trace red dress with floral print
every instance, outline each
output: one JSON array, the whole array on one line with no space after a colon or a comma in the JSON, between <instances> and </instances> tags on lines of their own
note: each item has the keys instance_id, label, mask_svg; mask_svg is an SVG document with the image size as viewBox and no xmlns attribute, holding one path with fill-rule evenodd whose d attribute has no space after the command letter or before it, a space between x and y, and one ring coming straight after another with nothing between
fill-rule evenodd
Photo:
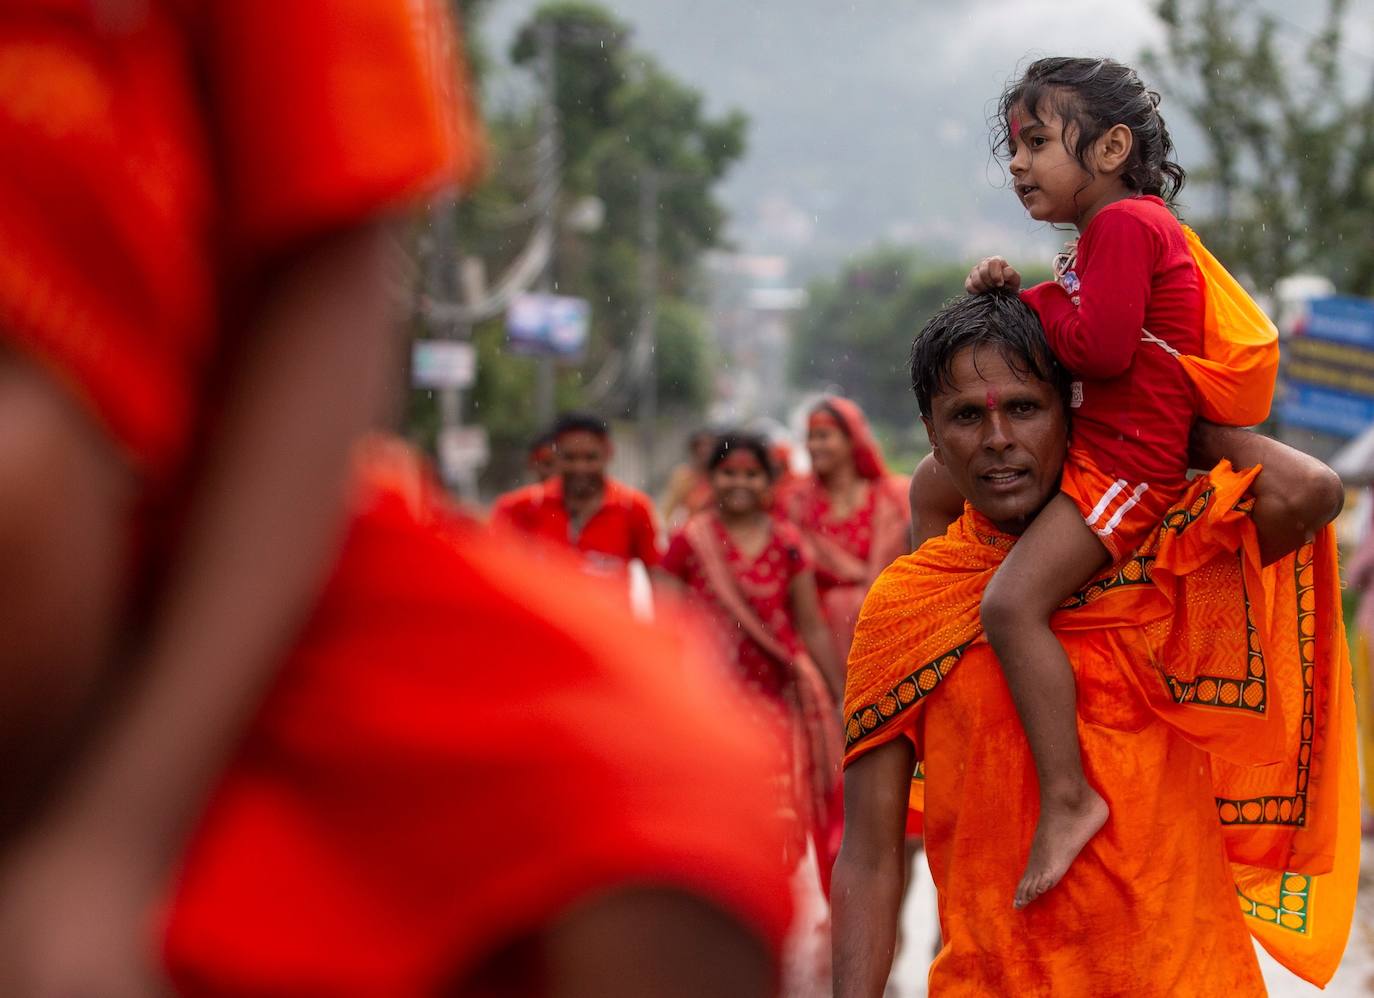
<instances>
[{"instance_id":1,"label":"red dress with floral print","mask_svg":"<svg viewBox=\"0 0 1374 998\"><path fill-rule=\"evenodd\" d=\"M793 622L790 606L790 585L797 575L811 567L804 554L799 533L790 523L773 521L768 543L754 559L739 550L718 518L712 516L712 526L739 589L760 621L791 652L801 651L802 645ZM789 678L785 668L747 635L722 605L684 531L674 534L660 567L683 580L698 600L706 605L719 622L718 633L722 634L745 684L777 700Z\"/></svg>"},{"instance_id":2,"label":"red dress with floral print","mask_svg":"<svg viewBox=\"0 0 1374 998\"><path fill-rule=\"evenodd\" d=\"M807 527L814 533L831 540L861 562L868 563L872 549L874 529L874 516L878 498L878 489L870 486L864 501L845 519L833 519L830 498L823 488L815 487L806 498L804 506ZM838 585L853 584L851 579L838 577L823 566L817 566L817 586L822 593Z\"/></svg>"}]
</instances>

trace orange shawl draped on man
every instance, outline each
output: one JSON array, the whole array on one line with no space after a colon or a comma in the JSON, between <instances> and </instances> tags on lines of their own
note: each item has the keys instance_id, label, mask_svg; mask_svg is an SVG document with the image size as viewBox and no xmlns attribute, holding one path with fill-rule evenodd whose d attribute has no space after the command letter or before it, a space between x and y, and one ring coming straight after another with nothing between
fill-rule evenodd
<instances>
[{"instance_id":1,"label":"orange shawl draped on man","mask_svg":"<svg viewBox=\"0 0 1374 998\"><path fill-rule=\"evenodd\" d=\"M894 564L873 586L852 648L846 703L846 763L897 737L912 739L919 763L910 806L923 811L931 868L940 892L944 946L931 971L931 993L961 993L977 982L1001 993L1042 993L1050 981L1082 982L1078 993L1234 994L1262 990L1245 928L1288 969L1323 985L1340 963L1353 913L1359 857L1358 792L1350 669L1342 621L1334 535L1330 527L1295 554L1261 568L1245 490L1256 472L1236 473L1226 463L1194 483L1147 544L1065 604L1052 621L1075 669L1080 733L1089 780L1108 798L1112 816L1055 889L1022 912L1009 905L1034 825L1037 791L1033 766L1003 678L978 625L981 594L1013 541L970 507L947 534Z\"/></svg>"},{"instance_id":2,"label":"orange shawl draped on man","mask_svg":"<svg viewBox=\"0 0 1374 998\"><path fill-rule=\"evenodd\" d=\"M780 513L803 530L816 571L821 602L842 654L849 646L860 609L871 582L886 565L909 549L909 509L906 479L888 473L879 445L865 416L857 404L840 396L827 396L814 410L832 415L852 444L855 472L871 484L868 500L844 520L833 519L824 485L815 474L789 488L780 499Z\"/></svg>"}]
</instances>

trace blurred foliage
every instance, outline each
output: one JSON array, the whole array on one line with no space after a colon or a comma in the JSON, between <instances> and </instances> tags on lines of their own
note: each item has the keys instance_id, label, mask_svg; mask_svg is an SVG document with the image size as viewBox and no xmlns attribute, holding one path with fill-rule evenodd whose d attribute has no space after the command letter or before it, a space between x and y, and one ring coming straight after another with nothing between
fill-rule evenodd
<instances>
[{"instance_id":1,"label":"blurred foliage","mask_svg":"<svg viewBox=\"0 0 1374 998\"><path fill-rule=\"evenodd\" d=\"M700 311L688 301L702 252L720 244L725 217L714 187L743 153L747 122L741 114L708 115L701 94L668 74L634 46L631 27L594 3L558 1L544 5L518 30L509 55L515 64L538 74L540 30L551 24L555 39L556 88L563 161L559 215L588 195L601 199L605 219L594 233L560 228L553 269L556 292L586 297L592 305L592 329L584 364L560 367L557 382L559 408L594 407L611 419L631 411L635 400L625 358L641 313L642 180L647 168L658 172L659 293L656 355L660 404L668 415L686 408L694 417L709 401L714 361ZM489 165L487 178L457 209L462 252L481 260L490 281L506 269L523 247L537 219L528 207L543 164L538 162L539 110L536 106L487 114ZM494 461L486 477L497 485L518 476L526 442L538 431L533 404L534 361L506 353L500 319L472 331L479 350L478 382L468 397L466 417L487 427ZM487 54L473 49L476 19L491 0L461 0L471 65L477 74L491 69ZM409 414L412 433L420 437L435 419L429 392L414 392Z\"/></svg>"},{"instance_id":2,"label":"blurred foliage","mask_svg":"<svg viewBox=\"0 0 1374 998\"><path fill-rule=\"evenodd\" d=\"M1326 0L1323 28L1311 34L1250 0L1156 0L1156 11L1167 29L1164 51L1147 53L1146 62L1166 90L1165 113L1180 105L1199 126L1208 156L1205 166L1191 171L1190 186L1207 186L1214 196L1210 206L1194 213L1196 226L1225 264L1266 292L1283 276L1302 271L1326 274L1343 292L1374 295L1374 243L1367 235L1374 226L1374 71L1342 46L1348 0ZM1200 206L1196 192L1185 188L1185 199Z\"/></svg>"},{"instance_id":3,"label":"blurred foliage","mask_svg":"<svg viewBox=\"0 0 1374 998\"><path fill-rule=\"evenodd\" d=\"M701 413L711 400L713 375L716 361L708 334L706 317L698 306L677 298L669 298L660 303L657 328L657 365L661 405L682 412Z\"/></svg>"},{"instance_id":4,"label":"blurred foliage","mask_svg":"<svg viewBox=\"0 0 1374 998\"><path fill-rule=\"evenodd\" d=\"M871 420L895 433L894 442L902 440L904 431L916 424L918 416L911 386L909 359L912 340L930 318L949 298L963 293L963 283L971 264L929 259L908 248L881 247L851 260L837 277L816 280L809 288L809 304L799 317L789 362L792 383L804 390L832 389L857 401ZM1027 272L1026 281L1042 280L1048 273Z\"/></svg>"}]
</instances>

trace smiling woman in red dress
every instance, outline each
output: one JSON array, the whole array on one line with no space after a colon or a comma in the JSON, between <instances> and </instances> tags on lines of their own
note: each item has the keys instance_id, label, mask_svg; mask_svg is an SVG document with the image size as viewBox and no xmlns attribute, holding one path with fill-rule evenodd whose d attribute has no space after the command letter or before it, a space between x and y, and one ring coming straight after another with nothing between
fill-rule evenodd
<instances>
[{"instance_id":1,"label":"smiling woman in red dress","mask_svg":"<svg viewBox=\"0 0 1374 998\"><path fill-rule=\"evenodd\" d=\"M806 834L818 839L829 820L827 800L838 774L839 731L834 707L841 692L842 665L820 608L813 572L796 528L769 515L772 474L766 442L745 434L727 434L717 440L706 465L715 500L713 507L696 514L673 537L661 566L663 573L678 578L716 621L725 659L733 664L736 677L757 694L756 702L792 737L780 755L790 762L780 776L781 807L796 817L788 860L799 859Z\"/></svg>"}]
</instances>

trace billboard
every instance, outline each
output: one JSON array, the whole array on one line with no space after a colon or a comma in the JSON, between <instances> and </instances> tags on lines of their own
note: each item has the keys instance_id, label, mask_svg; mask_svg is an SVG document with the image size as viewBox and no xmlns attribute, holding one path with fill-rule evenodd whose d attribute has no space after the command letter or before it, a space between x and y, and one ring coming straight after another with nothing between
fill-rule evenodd
<instances>
[{"instance_id":1,"label":"billboard","mask_svg":"<svg viewBox=\"0 0 1374 998\"><path fill-rule=\"evenodd\" d=\"M590 305L585 299L568 296L530 293L518 295L511 301L506 318L507 343L513 352L530 355L555 357L570 360L579 360L586 345L590 320Z\"/></svg>"},{"instance_id":2,"label":"billboard","mask_svg":"<svg viewBox=\"0 0 1374 998\"><path fill-rule=\"evenodd\" d=\"M415 340L412 346L412 381L415 387L433 389L468 388L474 383L476 372L476 350L470 342L447 340Z\"/></svg>"},{"instance_id":3,"label":"billboard","mask_svg":"<svg viewBox=\"0 0 1374 998\"><path fill-rule=\"evenodd\" d=\"M1281 402L1276 413L1284 424L1352 438L1374 424L1374 302L1344 295L1312 299L1297 334L1284 341Z\"/></svg>"}]
</instances>

